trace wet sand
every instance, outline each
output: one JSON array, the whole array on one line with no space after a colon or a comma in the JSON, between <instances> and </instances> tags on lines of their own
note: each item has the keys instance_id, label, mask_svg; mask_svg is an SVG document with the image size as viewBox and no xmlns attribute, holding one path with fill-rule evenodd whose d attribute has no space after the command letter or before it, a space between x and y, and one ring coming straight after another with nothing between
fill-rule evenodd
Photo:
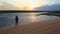
<instances>
[{"instance_id":1,"label":"wet sand","mask_svg":"<svg viewBox=\"0 0 60 34\"><path fill-rule=\"evenodd\" d=\"M13 27L15 26L4 28L1 29L0 27L0 34L60 34L60 19L52 19L54 20L50 20L38 22L31 23L23 25L17 26Z\"/></svg>"}]
</instances>

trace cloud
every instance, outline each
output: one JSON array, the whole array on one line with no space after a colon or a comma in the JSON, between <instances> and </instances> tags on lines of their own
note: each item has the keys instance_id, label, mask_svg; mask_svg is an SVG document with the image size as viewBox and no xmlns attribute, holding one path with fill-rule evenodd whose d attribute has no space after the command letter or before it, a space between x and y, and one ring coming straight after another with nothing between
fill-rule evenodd
<instances>
[{"instance_id":1,"label":"cloud","mask_svg":"<svg viewBox=\"0 0 60 34\"><path fill-rule=\"evenodd\" d=\"M3 1L0 1L0 10L11 10L17 9L19 8L15 7L12 5Z\"/></svg>"},{"instance_id":2,"label":"cloud","mask_svg":"<svg viewBox=\"0 0 60 34\"><path fill-rule=\"evenodd\" d=\"M29 4L31 5L34 4L36 8L37 7L38 7L46 5L50 5L55 4L51 2L47 2L44 0L1 0L4 1L10 4L15 6L16 7L20 8L25 7L30 7ZM33 7L33 6L32 5L32 7Z\"/></svg>"}]
</instances>

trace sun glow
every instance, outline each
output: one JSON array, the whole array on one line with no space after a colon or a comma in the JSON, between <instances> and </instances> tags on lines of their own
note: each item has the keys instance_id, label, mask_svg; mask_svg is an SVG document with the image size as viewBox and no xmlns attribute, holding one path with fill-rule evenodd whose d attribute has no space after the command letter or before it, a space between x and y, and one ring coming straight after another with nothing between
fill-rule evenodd
<instances>
[{"instance_id":1,"label":"sun glow","mask_svg":"<svg viewBox=\"0 0 60 34\"><path fill-rule=\"evenodd\" d=\"M32 8L36 7L36 6L35 2L31 1L29 3L30 8Z\"/></svg>"},{"instance_id":2,"label":"sun glow","mask_svg":"<svg viewBox=\"0 0 60 34\"><path fill-rule=\"evenodd\" d=\"M20 10L34 10L35 7L40 7L47 4L51 4L48 2L43 1L45 0L5 0L6 2L16 7Z\"/></svg>"}]
</instances>

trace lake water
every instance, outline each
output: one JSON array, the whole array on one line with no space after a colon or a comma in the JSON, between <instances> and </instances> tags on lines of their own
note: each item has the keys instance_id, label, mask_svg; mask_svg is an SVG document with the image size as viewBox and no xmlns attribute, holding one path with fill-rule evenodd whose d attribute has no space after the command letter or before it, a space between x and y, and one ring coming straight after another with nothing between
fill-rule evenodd
<instances>
[{"instance_id":1,"label":"lake water","mask_svg":"<svg viewBox=\"0 0 60 34\"><path fill-rule=\"evenodd\" d=\"M9 26L15 25L15 16L17 15L19 19L19 24L24 24L28 23L41 21L46 20L55 19L60 18L60 17L56 16L49 16L45 15L35 16L40 13L1 13L0 16L0 28L4 27Z\"/></svg>"}]
</instances>

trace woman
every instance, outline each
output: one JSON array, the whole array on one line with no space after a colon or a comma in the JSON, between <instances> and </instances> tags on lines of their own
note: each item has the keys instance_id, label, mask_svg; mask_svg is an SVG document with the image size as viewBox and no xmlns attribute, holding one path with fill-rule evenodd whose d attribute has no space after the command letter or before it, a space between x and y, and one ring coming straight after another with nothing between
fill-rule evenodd
<instances>
[{"instance_id":1,"label":"woman","mask_svg":"<svg viewBox=\"0 0 60 34\"><path fill-rule=\"evenodd\" d=\"M18 16L17 17L16 15L15 20L16 25L18 25L18 19L19 21Z\"/></svg>"}]
</instances>

